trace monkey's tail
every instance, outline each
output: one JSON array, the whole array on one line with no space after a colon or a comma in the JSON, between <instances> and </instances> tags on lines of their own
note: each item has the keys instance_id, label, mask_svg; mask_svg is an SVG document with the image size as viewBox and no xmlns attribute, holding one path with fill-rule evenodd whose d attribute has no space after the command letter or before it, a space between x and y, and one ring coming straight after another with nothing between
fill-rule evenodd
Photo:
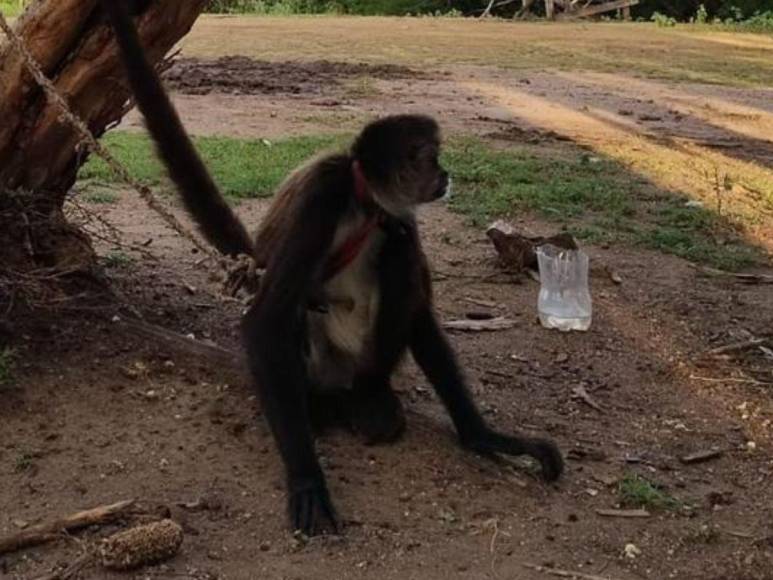
<instances>
[{"instance_id":1,"label":"monkey's tail","mask_svg":"<svg viewBox=\"0 0 773 580\"><path fill-rule=\"evenodd\" d=\"M241 222L227 204L189 138L174 107L171 102L154 67L147 60L136 29L128 12L124 0L102 0L101 5L107 14L114 29L131 88L160 156L166 164L169 175L178 188L186 208L198 224L203 235L221 253L234 256L240 253L253 255L253 245L249 235Z\"/></svg>"}]
</instances>

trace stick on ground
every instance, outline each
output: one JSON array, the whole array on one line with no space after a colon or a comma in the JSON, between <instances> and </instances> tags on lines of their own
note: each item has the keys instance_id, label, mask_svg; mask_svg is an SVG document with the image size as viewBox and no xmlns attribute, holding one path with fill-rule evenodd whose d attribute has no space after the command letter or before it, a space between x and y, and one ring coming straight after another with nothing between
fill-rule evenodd
<instances>
[{"instance_id":1,"label":"stick on ground","mask_svg":"<svg viewBox=\"0 0 773 580\"><path fill-rule=\"evenodd\" d=\"M17 533L0 539L0 554L10 553L24 548L49 542L59 537L62 532L75 530L92 525L108 523L126 514L134 504L136 500L125 500L113 504L100 506L59 518L53 521L36 525Z\"/></svg>"},{"instance_id":2,"label":"stick on ground","mask_svg":"<svg viewBox=\"0 0 773 580\"><path fill-rule=\"evenodd\" d=\"M556 568L548 567L525 563L523 566L541 573L554 576L579 580L614 580L609 577L572 571Z\"/></svg>"}]
</instances>

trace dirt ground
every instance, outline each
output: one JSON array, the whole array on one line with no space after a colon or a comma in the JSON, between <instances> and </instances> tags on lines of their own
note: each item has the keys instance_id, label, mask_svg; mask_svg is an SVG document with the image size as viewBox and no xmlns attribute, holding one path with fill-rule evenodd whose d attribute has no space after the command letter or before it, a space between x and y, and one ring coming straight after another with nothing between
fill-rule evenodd
<instances>
[{"instance_id":1,"label":"dirt ground","mask_svg":"<svg viewBox=\"0 0 773 580\"><path fill-rule=\"evenodd\" d=\"M81 578L301 579L376 578L479 578L536 580L553 576L529 566L538 565L612 580L661 579L759 580L773 578L773 459L771 452L773 362L761 349L751 348L712 358L707 350L755 337L773 339L773 286L704 276L684 260L631 248L590 246L594 319L589 333L563 334L544 329L535 321L538 283L502 273L486 235L440 205L424 208L419 217L435 280L438 310L442 319L461 318L480 309L517 319L514 329L488 333L455 333L450 336L486 417L499 428L546 434L557 439L568 460L567 475L556 485L541 484L526 464L499 467L458 450L447 418L415 366L407 363L396 383L410 414L406 438L391 447L365 447L345 432L320 439L319 449L345 529L341 537L301 541L286 533L281 466L246 377L226 363L183 354L166 343L128 333L121 321L139 314L150 323L237 350L240 302L221 297L221 270L172 233L129 191L120 191L118 202L91 206L122 233L126 244L140 244L151 256L123 249L133 259L114 261L106 269L124 306L79 310L55 319L18 321L8 330L20 355L15 383L0 388L0 537L70 511L136 497L144 509L168 511L186 530L182 553L167 563L122 575L87 568ZM434 113L449 134L475 133L503 146L513 139L556 149L574 142L630 163L631 169L686 197L703 197L705 186L685 172L659 171L647 162L647 154L722 160L763 176L773 168L773 101L770 89L667 82L598 71L524 71L451 64L433 72L404 63L268 62L232 58L216 63L186 59L167 74L182 116L192 133L266 137L354 129L373 115L406 110ZM74 561L89 541L123 525L82 532L51 545L0 557L0 578L30 579ZM653 510L648 518L604 517L597 511L619 507L619 482L633 474L642 475L684 504L676 510ZM513 216L518 229L536 234L552 233L555 226L528 216ZM256 223L266 208L266 201L244 201L237 209L247 223ZM764 218L749 239L771 250L771 222ZM709 462L687 465L680 458L708 449L722 454ZM123 127L139 128L139 117L132 112ZM99 252L108 255L112 246L98 241Z\"/></svg>"}]
</instances>

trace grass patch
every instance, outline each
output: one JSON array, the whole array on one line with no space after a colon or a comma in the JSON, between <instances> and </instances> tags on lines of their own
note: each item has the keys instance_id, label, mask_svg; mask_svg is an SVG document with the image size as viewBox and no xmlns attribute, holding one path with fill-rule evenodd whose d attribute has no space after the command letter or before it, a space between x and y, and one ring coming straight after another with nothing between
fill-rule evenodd
<instances>
[{"instance_id":1,"label":"grass patch","mask_svg":"<svg viewBox=\"0 0 773 580\"><path fill-rule=\"evenodd\" d=\"M660 489L646 479L636 474L628 474L620 481L618 489L621 505L627 508L642 508L652 510L676 510L681 508L685 504Z\"/></svg>"},{"instance_id":2,"label":"grass patch","mask_svg":"<svg viewBox=\"0 0 773 580\"><path fill-rule=\"evenodd\" d=\"M719 243L716 238L718 230L732 236L732 228L712 210L701 207L686 207L683 198L662 192L646 181L631 175L626 169L615 162L581 152L557 155L523 147L497 151L475 139L461 139L450 143L444 158L455 180L455 194L451 201L451 208L469 217L473 225L484 226L497 217L505 217L518 212L532 212L544 218L559 222L576 237L590 243L626 243L660 251L726 269L737 269L762 261L762 251L741 243Z\"/></svg>"},{"instance_id":3,"label":"grass patch","mask_svg":"<svg viewBox=\"0 0 773 580\"><path fill-rule=\"evenodd\" d=\"M281 181L290 171L317 152L341 143L341 137L313 136L287 139L274 143L263 140L239 139L224 137L194 137L195 144L224 194L232 199L270 196ZM148 137L142 134L114 131L103 138L103 142L128 169L130 174L146 185L166 184L165 174ZM94 179L108 183L115 181L111 171L101 159L92 157L79 173L79 179Z\"/></svg>"},{"instance_id":4,"label":"grass patch","mask_svg":"<svg viewBox=\"0 0 773 580\"><path fill-rule=\"evenodd\" d=\"M112 204L119 200L118 194L107 190L98 190L94 191L85 192L82 197L86 202L94 204Z\"/></svg>"},{"instance_id":5,"label":"grass patch","mask_svg":"<svg viewBox=\"0 0 773 580\"><path fill-rule=\"evenodd\" d=\"M762 260L759 251L738 241L718 243L717 231L726 238L734 233L725 220L707 207L685 207L683 198L660 190L613 161L576 149L557 150L523 146L497 149L476 138L456 138L448 141L443 161L453 176L455 191L450 203L451 209L466 216L473 225L483 227L496 218L527 212L552 221L588 243L625 243L657 250L725 269L738 269ZM269 196L292 169L321 150L346 147L348 140L345 135L290 138L272 143L224 137L204 137L195 139L195 143L225 194L232 200ZM148 185L168 186L147 135L114 131L104 141L132 174ZM80 177L108 183L113 179L107 167L98 159L92 159L81 171ZM126 263L107 257L106 265L118 267Z\"/></svg>"},{"instance_id":6,"label":"grass patch","mask_svg":"<svg viewBox=\"0 0 773 580\"><path fill-rule=\"evenodd\" d=\"M118 251L110 251L103 259L104 263L107 268L121 268L129 266L133 261L132 257L124 252Z\"/></svg>"},{"instance_id":7,"label":"grass patch","mask_svg":"<svg viewBox=\"0 0 773 580\"><path fill-rule=\"evenodd\" d=\"M0 0L0 11L7 17L15 17L19 15L23 10L25 6L28 2L25 0Z\"/></svg>"},{"instance_id":8,"label":"grass patch","mask_svg":"<svg viewBox=\"0 0 773 580\"><path fill-rule=\"evenodd\" d=\"M16 353L14 349L5 346L4 348L0 349L0 386L4 386L10 384L13 379L16 360Z\"/></svg>"},{"instance_id":9,"label":"grass patch","mask_svg":"<svg viewBox=\"0 0 773 580\"><path fill-rule=\"evenodd\" d=\"M40 453L28 451L30 452L25 451L20 453L16 458L14 464L14 470L18 473L29 471L34 465L34 460L40 457Z\"/></svg>"}]
</instances>

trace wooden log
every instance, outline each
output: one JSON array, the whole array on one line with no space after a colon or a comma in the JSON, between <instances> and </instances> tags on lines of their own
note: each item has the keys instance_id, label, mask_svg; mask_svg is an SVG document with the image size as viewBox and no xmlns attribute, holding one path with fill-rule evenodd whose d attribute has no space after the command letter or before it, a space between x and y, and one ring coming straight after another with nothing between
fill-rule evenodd
<instances>
[{"instance_id":1,"label":"wooden log","mask_svg":"<svg viewBox=\"0 0 773 580\"><path fill-rule=\"evenodd\" d=\"M568 11L557 15L556 19L563 20L578 18L584 18L623 8L630 7L638 4L640 0L616 0L602 4L589 5L576 11Z\"/></svg>"},{"instance_id":2,"label":"wooden log","mask_svg":"<svg viewBox=\"0 0 773 580\"><path fill-rule=\"evenodd\" d=\"M51 541L59 537L62 533L76 530L87 526L111 522L125 514L134 506L135 500L125 500L108 505L104 505L62 517L56 520L30 527L18 533L0 539L0 555Z\"/></svg>"},{"instance_id":3,"label":"wooden log","mask_svg":"<svg viewBox=\"0 0 773 580\"><path fill-rule=\"evenodd\" d=\"M546 16L546 18L550 20L554 19L555 13L555 7L554 0L545 0Z\"/></svg>"}]
</instances>

